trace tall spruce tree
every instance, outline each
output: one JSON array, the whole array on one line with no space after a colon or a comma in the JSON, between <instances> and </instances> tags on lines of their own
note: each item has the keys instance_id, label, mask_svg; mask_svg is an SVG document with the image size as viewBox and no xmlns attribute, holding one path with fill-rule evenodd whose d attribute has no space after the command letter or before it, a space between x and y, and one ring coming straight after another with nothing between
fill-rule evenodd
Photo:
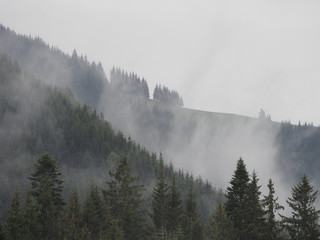
<instances>
[{"instance_id":1,"label":"tall spruce tree","mask_svg":"<svg viewBox=\"0 0 320 240\"><path fill-rule=\"evenodd\" d=\"M84 224L90 233L91 237L94 239L98 239L102 233L105 221L104 212L105 214L105 209L98 188L93 184L95 183L91 183L90 186L85 203L84 202L83 215L82 217Z\"/></svg>"},{"instance_id":2,"label":"tall spruce tree","mask_svg":"<svg viewBox=\"0 0 320 240\"><path fill-rule=\"evenodd\" d=\"M169 186L168 201L168 216L167 229L169 233L169 235L173 235L179 233L177 232L181 231L183 217L184 211L183 213L183 208L181 196L176 186L176 183L175 176L173 176L172 183L170 187Z\"/></svg>"},{"instance_id":3,"label":"tall spruce tree","mask_svg":"<svg viewBox=\"0 0 320 240\"><path fill-rule=\"evenodd\" d=\"M23 231L24 239L40 239L41 231L41 225L39 222L39 213L36 205L35 204L34 199L30 191L29 193L28 191L27 196L26 203L24 207L24 212Z\"/></svg>"},{"instance_id":4,"label":"tall spruce tree","mask_svg":"<svg viewBox=\"0 0 320 240\"><path fill-rule=\"evenodd\" d=\"M81 207L79 197L76 189L74 188L72 191L69 204L68 209L66 232L66 239L74 240L82 238L81 237L82 220L81 211Z\"/></svg>"},{"instance_id":5,"label":"tall spruce tree","mask_svg":"<svg viewBox=\"0 0 320 240\"><path fill-rule=\"evenodd\" d=\"M118 167L114 173L110 173L111 180L107 182L108 186L108 189L104 190L104 197L109 208L112 216L119 221L119 225L124 235L125 239L129 240L146 239L146 231L145 212L142 208L143 198L142 196L144 189L143 185L138 184L139 178L131 175L127 160L124 157L121 161Z\"/></svg>"},{"instance_id":6,"label":"tall spruce tree","mask_svg":"<svg viewBox=\"0 0 320 240\"><path fill-rule=\"evenodd\" d=\"M32 189L31 193L35 198L37 202L39 210L39 222L41 225L41 239L56 239L58 231L57 230L59 219L63 210L64 202L61 195L63 187L62 183L64 182L60 179L61 173L58 171L55 159L47 153L43 153L40 157L36 162L34 171L29 178L32 185Z\"/></svg>"},{"instance_id":7,"label":"tall spruce tree","mask_svg":"<svg viewBox=\"0 0 320 240\"><path fill-rule=\"evenodd\" d=\"M22 239L23 235L22 231L23 225L23 216L21 204L21 197L17 188L12 198L11 205L9 211L9 215L7 221L6 228L7 236L8 240L15 240Z\"/></svg>"},{"instance_id":8,"label":"tall spruce tree","mask_svg":"<svg viewBox=\"0 0 320 240\"><path fill-rule=\"evenodd\" d=\"M208 230L208 238L211 240L235 240L238 238L237 237L235 233L232 221L230 220L225 211L224 206L220 203L217 208L215 212L212 216L209 223Z\"/></svg>"},{"instance_id":9,"label":"tall spruce tree","mask_svg":"<svg viewBox=\"0 0 320 240\"><path fill-rule=\"evenodd\" d=\"M279 221L277 221L275 216L278 211L284 209L284 207L280 205L277 201L279 197L275 197L274 183L273 183L271 179L269 179L267 187L268 187L269 192L267 196L264 196L264 198L262 202L262 206L263 206L266 218L266 233L265 238L271 240L275 240L279 239L280 228L280 224Z\"/></svg>"},{"instance_id":10,"label":"tall spruce tree","mask_svg":"<svg viewBox=\"0 0 320 240\"><path fill-rule=\"evenodd\" d=\"M310 184L308 179L305 174L297 185L292 188L292 197L288 197L287 203L292 210L292 216L288 217L282 216L283 223L287 230L292 240L316 240L320 239L319 217L320 211L315 209L314 203L317 197L318 191L314 191L312 186Z\"/></svg>"},{"instance_id":11,"label":"tall spruce tree","mask_svg":"<svg viewBox=\"0 0 320 240\"><path fill-rule=\"evenodd\" d=\"M185 202L185 206L184 227L183 225L184 230L185 240L199 240L203 239L203 231L200 219L200 217L197 212L196 209L197 202L196 202L194 193L192 181L190 181L190 184L188 193L187 198Z\"/></svg>"},{"instance_id":12,"label":"tall spruce tree","mask_svg":"<svg viewBox=\"0 0 320 240\"><path fill-rule=\"evenodd\" d=\"M156 234L162 236L166 236L167 234L168 218L168 186L165 179L164 172L164 160L163 162L162 154L160 152L159 168L159 172L157 178L156 184L153 191L152 196L153 197L152 204L152 212L153 210L152 218L153 222L156 232Z\"/></svg>"},{"instance_id":13,"label":"tall spruce tree","mask_svg":"<svg viewBox=\"0 0 320 240\"><path fill-rule=\"evenodd\" d=\"M246 239L251 240L261 240L265 239L266 229L265 221L264 216L264 212L261 204L260 195L261 195L260 188L261 186L258 185L258 180L257 175L255 171L253 171L252 176L251 182L249 183L248 192L248 198L246 202L246 207L247 211L245 212L248 224L247 229L247 234Z\"/></svg>"},{"instance_id":14,"label":"tall spruce tree","mask_svg":"<svg viewBox=\"0 0 320 240\"><path fill-rule=\"evenodd\" d=\"M227 189L226 196L227 200L225 204L225 209L227 214L230 218L234 225L237 236L239 236L239 240L245 240L247 235L248 225L247 210L247 206L249 183L249 175L246 169L246 165L245 165L243 160L240 158L237 163L237 166L233 176L230 182L231 187L230 185Z\"/></svg>"}]
</instances>

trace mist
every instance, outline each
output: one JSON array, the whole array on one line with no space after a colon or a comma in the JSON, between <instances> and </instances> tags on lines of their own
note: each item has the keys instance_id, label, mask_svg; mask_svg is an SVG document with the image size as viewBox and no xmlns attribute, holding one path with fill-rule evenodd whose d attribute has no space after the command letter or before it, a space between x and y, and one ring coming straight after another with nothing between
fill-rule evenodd
<instances>
[{"instance_id":1,"label":"mist","mask_svg":"<svg viewBox=\"0 0 320 240\"><path fill-rule=\"evenodd\" d=\"M167 163L173 162L174 167L208 179L215 187L226 189L235 169L237 160L242 156L250 173L255 169L265 192L268 178L272 178L275 183L276 194L280 196L282 204L290 194L291 187L297 183L286 176L277 161L278 148L276 140L280 124L266 122L255 118L261 108L265 109L275 121L288 120L296 124L299 120L320 124L320 116L317 108L320 71L318 67L320 54L318 27L320 20L318 12L319 3L315 1L301 3L293 1L257 3L253 1L235 2L200 1L196 2L169 1L155 2L144 1L130 2L109 1L105 3L98 1L88 3L76 1L34 2L13 1L1 1L0 22L20 33L40 36L54 46L58 46L70 56L75 48L79 54L87 54L89 59L102 62L106 75L99 78L100 83L88 94L83 91L85 85L78 89L73 84L74 75L61 59L46 58L30 49L30 53L20 62L27 71L34 72L41 79L54 86L70 88L82 103L90 103L110 121L114 129L119 130L148 149L158 154L162 152ZM164 84L179 91L184 99L185 108L168 107L111 91L107 82L108 70L117 65L128 71L133 71L147 79L151 93L156 83ZM12 42L10 38L0 44L2 50ZM43 70L38 66L43 61L52 68ZM191 111L187 109L207 110L214 113ZM70 170L64 169L69 177L74 175ZM287 163L286 168L298 168ZM22 56L18 52L13 60ZM82 175L89 176L91 171ZM96 95L96 89L102 90Z\"/></svg>"}]
</instances>

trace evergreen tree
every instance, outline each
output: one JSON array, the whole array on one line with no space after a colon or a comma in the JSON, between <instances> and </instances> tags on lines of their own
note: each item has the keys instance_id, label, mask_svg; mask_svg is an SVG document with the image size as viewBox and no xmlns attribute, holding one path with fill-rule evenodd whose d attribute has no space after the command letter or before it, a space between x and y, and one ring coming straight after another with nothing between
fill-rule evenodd
<instances>
[{"instance_id":1,"label":"evergreen tree","mask_svg":"<svg viewBox=\"0 0 320 240\"><path fill-rule=\"evenodd\" d=\"M164 164L161 152L160 154L160 158L159 163L160 164L158 176L157 177L157 181L152 194L153 200L152 199L152 204L153 216L152 214L153 223L157 232L161 235L165 235L167 234L168 212L168 186L165 180L164 171Z\"/></svg>"},{"instance_id":2,"label":"evergreen tree","mask_svg":"<svg viewBox=\"0 0 320 240\"><path fill-rule=\"evenodd\" d=\"M248 199L249 180L249 175L246 169L246 167L242 159L240 158L237 163L237 166L233 176L230 182L231 186L227 188L226 196L227 200L225 204L225 209L227 214L230 218L234 225L237 236L239 236L239 240L243 240L246 239L247 233L248 221L246 211L247 213L247 207L246 203Z\"/></svg>"},{"instance_id":3,"label":"evergreen tree","mask_svg":"<svg viewBox=\"0 0 320 240\"><path fill-rule=\"evenodd\" d=\"M23 221L23 217L21 205L21 198L17 188L12 198L11 205L9 211L9 215L7 221L6 228L7 236L9 240L17 240L22 239L23 235L22 233Z\"/></svg>"},{"instance_id":4,"label":"evergreen tree","mask_svg":"<svg viewBox=\"0 0 320 240\"><path fill-rule=\"evenodd\" d=\"M107 182L108 186L108 189L104 190L104 196L112 216L119 221L120 228L123 230L124 238L129 240L144 239L146 234L145 233L145 212L142 208L143 199L142 195L144 190L143 185L138 184L139 178L131 175L127 160L124 158L120 163L114 174L110 172L111 180Z\"/></svg>"},{"instance_id":5,"label":"evergreen tree","mask_svg":"<svg viewBox=\"0 0 320 240\"><path fill-rule=\"evenodd\" d=\"M247 229L247 234L246 239L251 240L260 240L264 239L266 232L264 214L261 203L260 198L261 193L259 189L262 186L258 186L258 180L257 175L255 171L253 171L252 178L251 182L249 183L248 192L248 199L246 203L247 207L246 205L247 210L246 212L247 216L246 216L248 224Z\"/></svg>"},{"instance_id":6,"label":"evergreen tree","mask_svg":"<svg viewBox=\"0 0 320 240\"><path fill-rule=\"evenodd\" d=\"M79 199L78 194L75 188L74 188L71 195L69 205L67 220L66 233L66 238L69 240L75 240L80 239L81 233L82 222L81 221L81 207Z\"/></svg>"},{"instance_id":7,"label":"evergreen tree","mask_svg":"<svg viewBox=\"0 0 320 240\"><path fill-rule=\"evenodd\" d=\"M194 194L192 181L191 180L190 184L187 198L185 204L184 230L185 238L187 240L199 240L203 239L203 231L198 213L196 211L196 207L197 203L195 199L195 195Z\"/></svg>"},{"instance_id":8,"label":"evergreen tree","mask_svg":"<svg viewBox=\"0 0 320 240\"><path fill-rule=\"evenodd\" d=\"M234 229L232 221L230 220L225 211L224 206L220 203L215 212L210 220L208 230L208 236L210 240L236 240L237 238Z\"/></svg>"},{"instance_id":9,"label":"evergreen tree","mask_svg":"<svg viewBox=\"0 0 320 240\"><path fill-rule=\"evenodd\" d=\"M57 229L58 223L63 209L64 203L61 195L63 187L62 185L63 181L60 180L61 173L57 170L56 161L47 153L43 153L40 157L35 164L35 169L29 178L31 180L32 188L32 194L35 198L37 202L39 210L39 222L41 225L41 239L51 239L56 238L58 232Z\"/></svg>"},{"instance_id":10,"label":"evergreen tree","mask_svg":"<svg viewBox=\"0 0 320 240\"><path fill-rule=\"evenodd\" d=\"M168 200L168 220L167 229L170 234L178 232L181 230L182 223L184 211L183 213L183 207L181 198L180 193L177 189L176 184L175 176L173 176L172 183L172 184L169 189Z\"/></svg>"},{"instance_id":11,"label":"evergreen tree","mask_svg":"<svg viewBox=\"0 0 320 240\"><path fill-rule=\"evenodd\" d=\"M292 188L292 197L288 197L287 203L292 210L292 216L290 217L281 216L284 224L292 240L315 240L320 239L319 217L320 211L315 209L314 203L317 197L318 191L314 191L312 186L310 184L308 179L305 174L297 185Z\"/></svg>"},{"instance_id":12,"label":"evergreen tree","mask_svg":"<svg viewBox=\"0 0 320 240\"><path fill-rule=\"evenodd\" d=\"M32 194L28 191L27 196L26 203L24 209L24 217L23 226L24 224L23 231L24 239L40 239L41 229L41 225L39 222L39 213L34 201Z\"/></svg>"},{"instance_id":13,"label":"evergreen tree","mask_svg":"<svg viewBox=\"0 0 320 240\"><path fill-rule=\"evenodd\" d=\"M266 239L275 240L280 238L278 238L280 231L279 223L276 219L275 216L276 212L282 209L283 211L284 207L277 203L278 197L275 197L275 194L274 185L271 179L269 179L268 183L268 187L269 191L268 195L264 197L262 204L265 210L266 222Z\"/></svg>"},{"instance_id":14,"label":"evergreen tree","mask_svg":"<svg viewBox=\"0 0 320 240\"><path fill-rule=\"evenodd\" d=\"M90 233L91 237L94 239L98 239L98 238L101 234L104 226L105 220L106 220L104 215L105 211L97 186L95 186L92 182L89 190L86 200L84 204L83 215L83 220L86 227Z\"/></svg>"}]
</instances>

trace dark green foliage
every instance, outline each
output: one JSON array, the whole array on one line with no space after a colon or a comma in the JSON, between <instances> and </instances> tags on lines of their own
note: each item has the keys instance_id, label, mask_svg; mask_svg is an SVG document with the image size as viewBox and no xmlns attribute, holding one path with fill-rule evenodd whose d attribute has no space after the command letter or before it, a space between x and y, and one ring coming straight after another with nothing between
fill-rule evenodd
<instances>
[{"instance_id":1,"label":"dark green foliage","mask_svg":"<svg viewBox=\"0 0 320 240\"><path fill-rule=\"evenodd\" d=\"M264 197L262 204L265 210L266 222L266 233L265 238L270 240L274 240L279 239L278 237L280 233L280 225L278 221L276 219L276 215L275 215L279 210L284 209L284 207L277 203L278 197L275 197L275 194L274 185L271 179L269 179L268 183L268 187L269 191L268 195Z\"/></svg>"},{"instance_id":2,"label":"dark green foliage","mask_svg":"<svg viewBox=\"0 0 320 240\"><path fill-rule=\"evenodd\" d=\"M119 224L124 234L124 238L130 240L140 239L144 239L146 234L145 212L142 208L143 199L142 196L144 189L143 185L138 184L139 178L131 175L127 160L124 158L120 163L118 167L114 173L110 173L111 180L107 182L108 188L104 192L104 198L110 210L112 216L119 221Z\"/></svg>"},{"instance_id":3,"label":"dark green foliage","mask_svg":"<svg viewBox=\"0 0 320 240\"><path fill-rule=\"evenodd\" d=\"M165 180L164 171L164 164L161 153L160 155L160 159L159 164L160 164L159 173L157 177L157 181L152 194L153 199L152 202L152 210L153 212L152 217L153 223L155 227L156 232L162 232L162 234L166 234L168 230L167 228L168 224L168 215L169 211L168 206L168 186Z\"/></svg>"},{"instance_id":4,"label":"dark green foliage","mask_svg":"<svg viewBox=\"0 0 320 240\"><path fill-rule=\"evenodd\" d=\"M81 238L82 221L81 210L80 200L79 199L78 194L75 188L74 188L70 198L68 213L66 224L66 231L65 229L66 234L65 235L66 239L71 240L76 240Z\"/></svg>"},{"instance_id":5,"label":"dark green foliage","mask_svg":"<svg viewBox=\"0 0 320 240\"><path fill-rule=\"evenodd\" d=\"M218 207L210 220L208 230L208 238L211 240L235 240L237 239L232 222L227 215L224 209L224 206L220 203Z\"/></svg>"},{"instance_id":6,"label":"dark green foliage","mask_svg":"<svg viewBox=\"0 0 320 240\"><path fill-rule=\"evenodd\" d=\"M183 106L183 102L182 98L178 93L177 91L173 90L170 91L167 86L162 86L157 84L154 90L153 97L153 99L158 100L165 103L181 106Z\"/></svg>"},{"instance_id":7,"label":"dark green foliage","mask_svg":"<svg viewBox=\"0 0 320 240\"><path fill-rule=\"evenodd\" d=\"M26 203L24 209L24 215L23 228L24 232L23 234L25 239L40 239L41 229L41 225L39 221L39 213L36 205L35 204L32 194L28 191L27 196Z\"/></svg>"},{"instance_id":8,"label":"dark green foliage","mask_svg":"<svg viewBox=\"0 0 320 240\"><path fill-rule=\"evenodd\" d=\"M54 155L63 173L64 189L63 198L68 199L71 194L73 186L77 186L80 199L84 202L90 183L89 178L93 177L98 186L102 186L104 179L108 179L108 170L114 170L124 156L130 158L129 164L133 174L138 175L149 191L146 194L146 208L151 206L151 186L158 173L158 162L155 156L151 154L145 149L131 140L126 139L122 133L115 133L108 122L103 119L103 115L96 112L87 106L78 104L70 91L46 86L39 81L22 72L18 66L11 61L5 55L0 61L0 73L1 77L0 99L0 141L1 147L0 160L5 178L0 189L1 215L4 220L7 216L10 203L10 198L16 183L25 192L30 188L29 182L24 180L32 171L32 161L46 150ZM215 208L219 194L211 185L197 179L194 183L199 212L203 215L202 221L208 221L210 211ZM184 198L188 191L188 182L186 176L182 171L178 172L172 166L164 165L165 175L170 182L176 174L176 186ZM173 117L170 113L160 116L165 112L158 108L156 116L153 120L161 117L159 128L163 129L167 128L166 120ZM163 141L168 141L167 136L163 136Z\"/></svg>"},{"instance_id":9,"label":"dark green foliage","mask_svg":"<svg viewBox=\"0 0 320 240\"><path fill-rule=\"evenodd\" d=\"M9 215L7 221L6 228L7 238L10 240L17 240L22 239L23 233L22 235L23 221L23 214L21 204L21 197L18 191L18 189L17 188L12 199L11 205L9 211Z\"/></svg>"},{"instance_id":10,"label":"dark green foliage","mask_svg":"<svg viewBox=\"0 0 320 240\"><path fill-rule=\"evenodd\" d=\"M47 153L43 153L40 157L36 162L34 171L29 178L32 185L32 189L31 194L35 197L39 210L39 222L41 225L41 239L48 239L55 238L57 235L58 223L60 219L64 204L64 201L61 196L63 187L62 185L63 181L60 180L61 174L57 168L55 159Z\"/></svg>"},{"instance_id":11,"label":"dark green foliage","mask_svg":"<svg viewBox=\"0 0 320 240\"><path fill-rule=\"evenodd\" d=\"M255 171L253 171L252 178L251 182L249 183L248 192L248 198L246 202L246 208L247 210L245 214L246 218L247 226L247 234L246 239L251 240L261 240L265 239L266 229L265 221L264 216L264 212L262 208L260 197L261 194L260 189L261 186L258 185L258 180L257 175Z\"/></svg>"},{"instance_id":12,"label":"dark green foliage","mask_svg":"<svg viewBox=\"0 0 320 240\"><path fill-rule=\"evenodd\" d=\"M98 238L102 233L106 219L106 210L97 187L93 184L91 184L84 206L83 213L83 220L85 225L88 229L91 234L92 239L98 239Z\"/></svg>"},{"instance_id":13,"label":"dark green foliage","mask_svg":"<svg viewBox=\"0 0 320 240\"><path fill-rule=\"evenodd\" d=\"M247 229L249 222L248 223L247 207L249 184L249 175L246 169L246 167L242 159L240 158L237 163L237 166L233 176L230 182L231 186L227 188L226 196L227 200L225 204L225 209L227 214L230 218L234 225L235 230L237 235L239 236L239 240L243 240L246 239L247 233Z\"/></svg>"},{"instance_id":14,"label":"dark green foliage","mask_svg":"<svg viewBox=\"0 0 320 240\"><path fill-rule=\"evenodd\" d=\"M196 211L197 203L194 196L193 187L192 183L190 183L189 190L187 197L185 201L185 209L184 224L183 224L185 239L188 240L199 240L203 239L203 231L201 223L200 217Z\"/></svg>"},{"instance_id":15,"label":"dark green foliage","mask_svg":"<svg viewBox=\"0 0 320 240\"><path fill-rule=\"evenodd\" d=\"M315 208L314 204L317 197L318 191L314 191L312 186L310 184L308 179L305 174L299 183L292 188L292 197L288 197L287 203L292 210L292 216L288 217L282 216L283 223L287 230L292 240L315 240L320 239L319 217L320 211Z\"/></svg>"},{"instance_id":16,"label":"dark green foliage","mask_svg":"<svg viewBox=\"0 0 320 240\"><path fill-rule=\"evenodd\" d=\"M169 188L168 197L168 208L167 213L168 211L168 220L167 229L170 235L171 234L176 234L180 232L181 232L182 223L183 219L183 214L184 214L182 202L180 194L176 186L176 185L175 175L172 180L172 184Z\"/></svg>"}]
</instances>

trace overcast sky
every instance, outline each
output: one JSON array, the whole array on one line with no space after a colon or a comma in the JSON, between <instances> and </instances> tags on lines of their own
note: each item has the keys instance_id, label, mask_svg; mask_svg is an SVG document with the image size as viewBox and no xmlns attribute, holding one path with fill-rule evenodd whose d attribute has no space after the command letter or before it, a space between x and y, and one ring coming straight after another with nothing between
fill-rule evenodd
<instances>
[{"instance_id":1,"label":"overcast sky","mask_svg":"<svg viewBox=\"0 0 320 240\"><path fill-rule=\"evenodd\" d=\"M101 61L108 75L111 66L117 66L129 71L134 71L148 81L151 94L156 83L160 83L178 91L184 97L185 107L217 112L233 113L255 117L262 107L275 120L307 121L319 125L320 119L320 1L270 0L266 1L230 0L200 0L193 1L181 0L163 0L159 1L147 0L87 0L0 0L0 22L19 33L40 37L47 42L70 54L75 48L79 54L86 54L89 60Z\"/></svg>"}]
</instances>

